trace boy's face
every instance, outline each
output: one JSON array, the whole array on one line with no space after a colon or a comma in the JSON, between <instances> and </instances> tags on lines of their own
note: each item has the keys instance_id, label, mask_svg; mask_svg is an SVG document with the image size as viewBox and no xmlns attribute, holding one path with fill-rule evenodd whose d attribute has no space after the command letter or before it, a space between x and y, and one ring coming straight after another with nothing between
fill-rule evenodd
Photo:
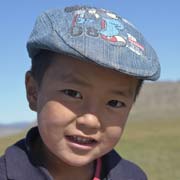
<instances>
[{"instance_id":1,"label":"boy's face","mask_svg":"<svg viewBox=\"0 0 180 180\"><path fill-rule=\"evenodd\" d=\"M121 74L109 69L103 68L93 63L89 63L75 59L71 57L60 55L55 55L53 58L54 61L45 74L41 86L37 91L36 98L31 93L33 88L37 88L35 83L32 77L26 77L26 83L29 102L32 108L32 105L38 116L38 125L41 137L50 154L54 156L57 161L65 162L66 164L74 166L82 166L89 163L108 152L116 145L121 136L130 110L134 101L135 93L138 82L136 78Z\"/></svg>"}]
</instances>

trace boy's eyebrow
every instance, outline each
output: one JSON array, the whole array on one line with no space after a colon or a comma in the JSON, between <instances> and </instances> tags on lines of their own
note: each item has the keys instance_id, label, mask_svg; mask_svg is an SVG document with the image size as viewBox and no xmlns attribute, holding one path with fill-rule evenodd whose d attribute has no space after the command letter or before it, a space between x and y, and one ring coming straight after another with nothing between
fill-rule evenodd
<instances>
[{"instance_id":1,"label":"boy's eyebrow","mask_svg":"<svg viewBox=\"0 0 180 180\"><path fill-rule=\"evenodd\" d=\"M67 83L72 83L84 86L91 86L90 82L89 84L88 81L84 80L84 79L77 75L73 75L72 73L69 73L62 76L62 81L66 82Z\"/></svg>"},{"instance_id":2,"label":"boy's eyebrow","mask_svg":"<svg viewBox=\"0 0 180 180\"><path fill-rule=\"evenodd\" d=\"M131 89L129 88L125 88L127 89L119 90L111 90L111 93L122 96L126 97L130 97L133 96L133 93Z\"/></svg>"}]
</instances>

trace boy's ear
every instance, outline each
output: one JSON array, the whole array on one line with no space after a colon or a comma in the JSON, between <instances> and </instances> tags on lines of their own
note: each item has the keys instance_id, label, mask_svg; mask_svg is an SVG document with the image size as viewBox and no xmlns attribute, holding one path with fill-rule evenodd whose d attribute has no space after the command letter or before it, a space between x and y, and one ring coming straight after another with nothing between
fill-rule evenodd
<instances>
[{"instance_id":1,"label":"boy's ear","mask_svg":"<svg viewBox=\"0 0 180 180\"><path fill-rule=\"evenodd\" d=\"M26 94L27 99L29 103L29 106L31 110L36 111L37 109L37 104L38 88L37 83L32 76L29 70L28 72L26 72L25 78Z\"/></svg>"}]
</instances>

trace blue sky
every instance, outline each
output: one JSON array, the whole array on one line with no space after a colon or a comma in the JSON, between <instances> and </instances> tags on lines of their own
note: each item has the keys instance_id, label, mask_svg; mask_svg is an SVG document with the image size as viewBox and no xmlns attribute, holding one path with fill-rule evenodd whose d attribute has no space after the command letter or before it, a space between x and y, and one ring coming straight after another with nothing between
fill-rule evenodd
<instances>
[{"instance_id":1,"label":"blue sky","mask_svg":"<svg viewBox=\"0 0 180 180\"><path fill-rule=\"evenodd\" d=\"M22 0L18 0L14 1L10 0L5 1L1 1L0 12L0 60L1 64L0 69L0 85L1 89L0 98L0 123L7 123L31 121L36 119L36 114L30 111L26 99L24 81L24 75L30 66L30 60L28 57L26 50L26 43L35 21L36 17L43 11L52 8L62 7L77 4L86 4L111 10L117 13L131 22L141 31L157 52L162 66L161 81L168 80L176 81L180 79L180 61L178 56L180 51L180 19L179 21L180 12L179 14L180 0L163 1L165 0L150 0L152 1L138 0L135 1L131 0L93 0L89 1L81 0L32 0L28 1Z\"/></svg>"}]
</instances>

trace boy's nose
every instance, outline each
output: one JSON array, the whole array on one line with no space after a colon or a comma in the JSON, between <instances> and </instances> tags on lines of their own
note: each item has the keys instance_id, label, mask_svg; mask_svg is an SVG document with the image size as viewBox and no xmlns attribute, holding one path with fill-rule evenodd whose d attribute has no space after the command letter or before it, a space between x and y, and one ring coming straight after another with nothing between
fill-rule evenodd
<instances>
[{"instance_id":1,"label":"boy's nose","mask_svg":"<svg viewBox=\"0 0 180 180\"><path fill-rule=\"evenodd\" d=\"M83 128L90 129L99 129L101 125L100 121L96 115L95 114L87 113L86 114L79 116L76 121L78 126Z\"/></svg>"}]
</instances>

